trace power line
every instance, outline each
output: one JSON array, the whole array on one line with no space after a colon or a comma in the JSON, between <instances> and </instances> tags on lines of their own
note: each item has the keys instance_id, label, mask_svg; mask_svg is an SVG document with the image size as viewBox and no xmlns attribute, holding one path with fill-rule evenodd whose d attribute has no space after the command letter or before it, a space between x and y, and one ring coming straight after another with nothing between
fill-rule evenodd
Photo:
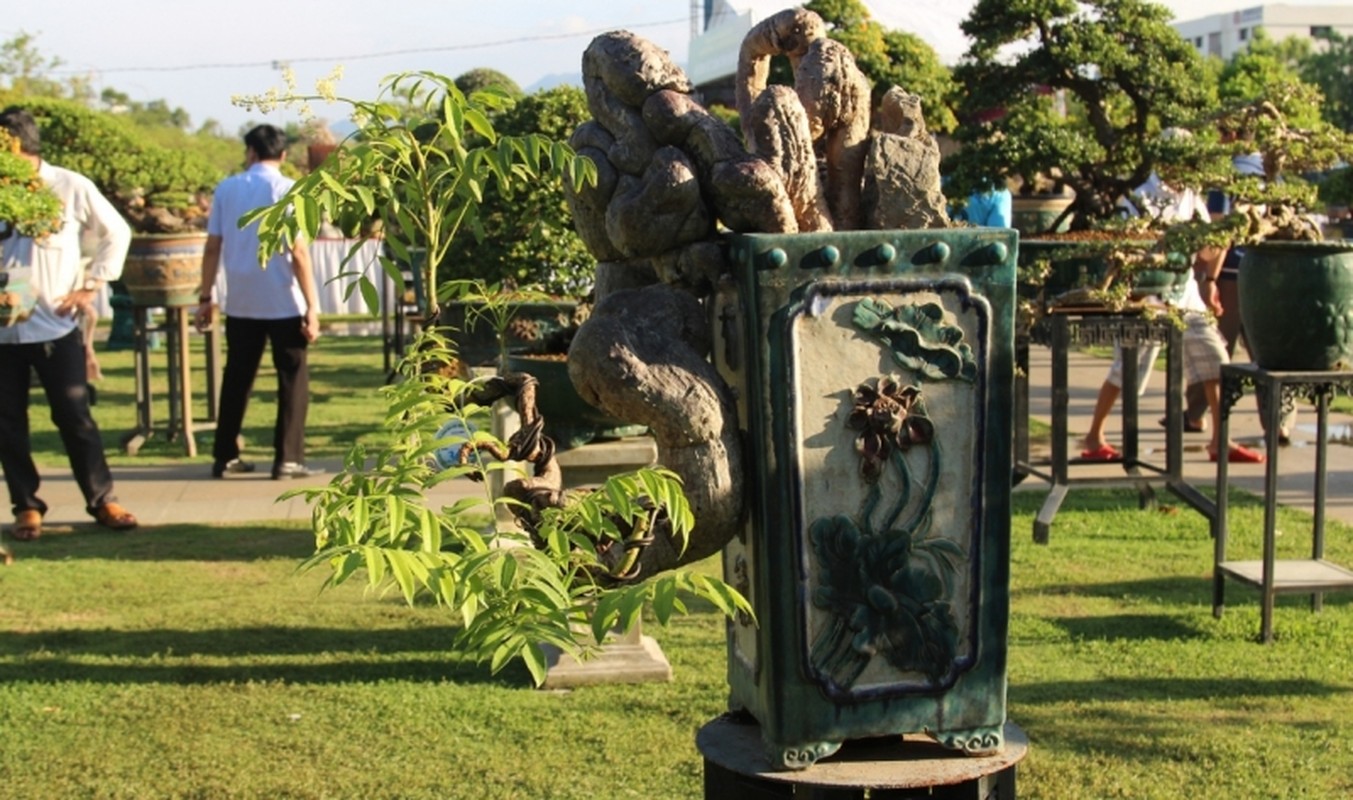
<instances>
[{"instance_id":1,"label":"power line","mask_svg":"<svg viewBox=\"0 0 1353 800\"><path fill-rule=\"evenodd\" d=\"M662 26L690 22L687 18L673 20L616 26L591 30L557 34L549 34L487 42L407 49L337 57L314 57L270 59L265 61L197 64L162 67L117 67L93 70L101 74L140 72L178 72L217 69L238 69L264 67L272 68L281 63L305 63L309 62L342 63L416 54L484 49L517 44L592 36L620 29L633 29ZM73 75L88 74L91 70L52 70L51 75Z\"/></svg>"}]
</instances>

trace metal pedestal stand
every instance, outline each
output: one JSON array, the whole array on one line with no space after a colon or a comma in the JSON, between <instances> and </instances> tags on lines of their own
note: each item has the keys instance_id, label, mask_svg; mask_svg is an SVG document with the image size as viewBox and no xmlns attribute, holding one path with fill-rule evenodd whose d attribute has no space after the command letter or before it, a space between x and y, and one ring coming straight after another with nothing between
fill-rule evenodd
<instances>
[{"instance_id":1,"label":"metal pedestal stand","mask_svg":"<svg viewBox=\"0 0 1353 800\"><path fill-rule=\"evenodd\" d=\"M1013 800L1016 796L1016 765L1028 754L1028 739L1017 725L1007 722L1004 727L1004 749L989 756L970 756L944 748L922 734L847 741L836 754L800 771L773 770L763 748L759 726L747 717L724 715L703 726L697 734L697 745L704 759L704 797L708 800L769 800L776 798L823 800L921 800Z\"/></svg>"},{"instance_id":2,"label":"metal pedestal stand","mask_svg":"<svg viewBox=\"0 0 1353 800\"><path fill-rule=\"evenodd\" d=\"M164 323L153 327L149 321L149 307L137 305L134 309L134 353L136 397L136 427L122 437L121 443L127 455L136 455L142 446L154 433L150 379L150 333L163 330L166 340L169 411L167 434L170 441L181 435L186 455L191 457L197 454L195 430L212 430L217 417L218 392L221 378L220 344L216 325L206 332L207 417L204 421L194 422L192 413L191 363L189 317L191 306L166 306Z\"/></svg>"},{"instance_id":3,"label":"metal pedestal stand","mask_svg":"<svg viewBox=\"0 0 1353 800\"><path fill-rule=\"evenodd\" d=\"M1233 364L1222 367L1219 435L1222 442L1229 441L1229 412L1248 384L1264 397L1267 460L1265 478L1263 542L1262 561L1227 561L1228 525L1228 464L1225 458L1218 459L1216 514L1212 525L1215 543L1213 613L1219 619L1224 609L1225 578L1230 578L1260 590L1262 597L1260 640L1266 643L1273 641L1273 607L1278 593L1310 593L1313 611L1321 610L1324 590L1353 590L1353 571L1323 559L1324 542L1329 400L1337 390L1353 394L1353 371L1291 372L1269 371L1252 364ZM1276 496L1278 487L1279 433L1283 402L1299 392L1313 399L1317 406L1317 446L1313 494L1312 558L1276 560Z\"/></svg>"},{"instance_id":4,"label":"metal pedestal stand","mask_svg":"<svg viewBox=\"0 0 1353 800\"><path fill-rule=\"evenodd\" d=\"M1120 484L1127 480L1137 485L1143 509L1156 502L1151 482L1163 482L1169 490L1210 520L1215 516L1215 504L1183 480L1182 470L1183 451L1182 440L1183 352L1181 330L1168 318L1149 318L1138 312L1118 313L1096 310L1054 312L1043 317L1033 326L1029 339L1050 348L1052 356L1052 411L1051 473L1040 470L1030 463L1027 428L1028 416L1028 344L1015 348L1019 363L1015 407L1015 480L1031 475L1049 482L1053 486L1034 523L1034 540L1042 545L1048 543L1052 521L1071 487L1092 484ZM1070 466L1086 465L1102 466L1104 462L1072 461L1068 445L1068 354L1073 345L1117 345L1123 350L1123 391L1121 397L1123 427L1122 466L1127 476L1070 476ZM1137 349L1159 343L1166 347L1166 462L1164 467L1141 460L1139 448L1139 397L1131 387L1137 386Z\"/></svg>"}]
</instances>

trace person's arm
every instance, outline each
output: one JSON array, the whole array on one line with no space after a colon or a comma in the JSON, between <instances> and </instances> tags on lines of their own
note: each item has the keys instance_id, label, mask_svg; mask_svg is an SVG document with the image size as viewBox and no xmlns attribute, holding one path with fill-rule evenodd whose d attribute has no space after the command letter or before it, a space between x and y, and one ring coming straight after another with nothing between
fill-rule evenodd
<instances>
[{"instance_id":1,"label":"person's arm","mask_svg":"<svg viewBox=\"0 0 1353 800\"><path fill-rule=\"evenodd\" d=\"M292 268L307 307L303 325L303 332L307 340L313 342L320 336L319 317L319 302L308 243L299 239L291 248L291 258Z\"/></svg>"},{"instance_id":2,"label":"person's arm","mask_svg":"<svg viewBox=\"0 0 1353 800\"><path fill-rule=\"evenodd\" d=\"M1216 282L1221 270L1228 248L1212 246L1205 246L1197 253L1193 264L1194 276L1198 283L1200 295L1208 308L1217 316L1222 316L1223 310Z\"/></svg>"},{"instance_id":3,"label":"person's arm","mask_svg":"<svg viewBox=\"0 0 1353 800\"><path fill-rule=\"evenodd\" d=\"M90 231L96 236L97 244L86 272L79 276L78 280L69 293L59 299L54 311L61 317L79 313L95 319L94 303L99 291L106 282L120 277L132 237L130 227L114 207L91 183L78 190L75 201L77 220L82 230ZM62 258L79 258L78 253Z\"/></svg>"},{"instance_id":4,"label":"person's arm","mask_svg":"<svg viewBox=\"0 0 1353 800\"><path fill-rule=\"evenodd\" d=\"M212 294L218 275L222 242L222 237L211 233L207 239L201 263L201 281L198 288L198 299L199 303L195 316L195 325L199 331L205 331L210 328L213 322L213 301Z\"/></svg>"}]
</instances>

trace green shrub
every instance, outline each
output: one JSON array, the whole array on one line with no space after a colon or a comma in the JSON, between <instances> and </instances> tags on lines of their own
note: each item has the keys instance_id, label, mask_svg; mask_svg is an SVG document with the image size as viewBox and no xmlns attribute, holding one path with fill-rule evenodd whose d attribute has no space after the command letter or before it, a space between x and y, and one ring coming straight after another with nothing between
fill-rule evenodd
<instances>
[{"instance_id":1,"label":"green shrub","mask_svg":"<svg viewBox=\"0 0 1353 800\"><path fill-rule=\"evenodd\" d=\"M135 231L146 233L169 232L204 227L212 189L222 176L196 152L164 148L146 140L133 127L112 113L95 111L72 101L51 98L21 97L15 104L31 112L41 128L44 159L87 176L124 216Z\"/></svg>"}]
</instances>

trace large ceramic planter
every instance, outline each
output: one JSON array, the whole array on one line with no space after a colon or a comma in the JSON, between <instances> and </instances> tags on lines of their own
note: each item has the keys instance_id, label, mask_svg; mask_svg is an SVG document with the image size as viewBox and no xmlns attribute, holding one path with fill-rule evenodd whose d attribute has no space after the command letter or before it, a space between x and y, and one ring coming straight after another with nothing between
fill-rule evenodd
<instances>
[{"instance_id":1,"label":"large ceramic planter","mask_svg":"<svg viewBox=\"0 0 1353 800\"><path fill-rule=\"evenodd\" d=\"M1267 242L1247 248L1240 266L1238 285L1240 311L1248 349L1254 362L1265 369L1277 371L1316 371L1353 369L1353 242L1340 240L1328 242Z\"/></svg>"},{"instance_id":2,"label":"large ceramic planter","mask_svg":"<svg viewBox=\"0 0 1353 800\"><path fill-rule=\"evenodd\" d=\"M750 599L758 618L729 623L730 705L756 717L771 762L783 768L805 768L849 739L926 732L948 747L978 753L1001 749L1005 715L1016 234L1012 229L973 228L788 235L736 235L727 240L735 280L722 283L710 312L715 329L714 363L736 394L753 494L746 530L724 549L725 576Z\"/></svg>"},{"instance_id":3,"label":"large ceramic planter","mask_svg":"<svg viewBox=\"0 0 1353 800\"><path fill-rule=\"evenodd\" d=\"M1060 232L1068 229L1070 222L1070 214L1063 218L1063 213L1074 200L1074 196L1062 194L1033 194L1029 195L1015 195L1012 199L1012 225L1022 236L1031 237L1055 231Z\"/></svg>"},{"instance_id":4,"label":"large ceramic planter","mask_svg":"<svg viewBox=\"0 0 1353 800\"><path fill-rule=\"evenodd\" d=\"M134 304L140 306L187 306L196 305L201 276L201 263L207 238L203 231L181 234L135 235L124 264L121 280Z\"/></svg>"},{"instance_id":5,"label":"large ceramic planter","mask_svg":"<svg viewBox=\"0 0 1353 800\"><path fill-rule=\"evenodd\" d=\"M598 440L614 439L643 434L647 431L645 426L626 423L611 416L589 404L577 393L568 374L567 360L565 356L545 356L511 353L505 358L507 371L530 374L536 378L541 389L536 394L536 408L545 420L544 434L553 440L559 450L571 449Z\"/></svg>"}]
</instances>

